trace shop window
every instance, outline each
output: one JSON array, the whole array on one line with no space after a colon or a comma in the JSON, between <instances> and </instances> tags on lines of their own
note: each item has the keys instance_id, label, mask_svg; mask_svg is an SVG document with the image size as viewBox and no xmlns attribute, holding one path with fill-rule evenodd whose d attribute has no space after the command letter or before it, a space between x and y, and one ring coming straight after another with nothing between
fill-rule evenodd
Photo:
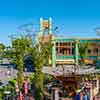
<instances>
[{"instance_id":1,"label":"shop window","mask_svg":"<svg viewBox=\"0 0 100 100\"><path fill-rule=\"evenodd\" d=\"M95 49L96 53L98 53L98 48Z\"/></svg>"},{"instance_id":2,"label":"shop window","mask_svg":"<svg viewBox=\"0 0 100 100\"><path fill-rule=\"evenodd\" d=\"M67 42L65 42L65 46L67 46Z\"/></svg>"},{"instance_id":3,"label":"shop window","mask_svg":"<svg viewBox=\"0 0 100 100\"><path fill-rule=\"evenodd\" d=\"M67 42L67 46L70 46L70 42Z\"/></svg>"},{"instance_id":4,"label":"shop window","mask_svg":"<svg viewBox=\"0 0 100 100\"><path fill-rule=\"evenodd\" d=\"M57 41L56 46L58 46L58 42Z\"/></svg>"},{"instance_id":5,"label":"shop window","mask_svg":"<svg viewBox=\"0 0 100 100\"><path fill-rule=\"evenodd\" d=\"M60 46L63 46L63 43L60 43Z\"/></svg>"},{"instance_id":6,"label":"shop window","mask_svg":"<svg viewBox=\"0 0 100 100\"><path fill-rule=\"evenodd\" d=\"M91 50L89 48L88 50L88 54L91 54Z\"/></svg>"},{"instance_id":7,"label":"shop window","mask_svg":"<svg viewBox=\"0 0 100 100\"><path fill-rule=\"evenodd\" d=\"M74 55L75 50L76 49L72 48L72 55Z\"/></svg>"},{"instance_id":8,"label":"shop window","mask_svg":"<svg viewBox=\"0 0 100 100\"><path fill-rule=\"evenodd\" d=\"M56 48L56 52L58 55L58 48Z\"/></svg>"},{"instance_id":9,"label":"shop window","mask_svg":"<svg viewBox=\"0 0 100 100\"><path fill-rule=\"evenodd\" d=\"M69 55L70 55L70 49L68 47L66 50L66 54Z\"/></svg>"},{"instance_id":10,"label":"shop window","mask_svg":"<svg viewBox=\"0 0 100 100\"><path fill-rule=\"evenodd\" d=\"M73 41L72 46L75 46L75 43Z\"/></svg>"}]
</instances>

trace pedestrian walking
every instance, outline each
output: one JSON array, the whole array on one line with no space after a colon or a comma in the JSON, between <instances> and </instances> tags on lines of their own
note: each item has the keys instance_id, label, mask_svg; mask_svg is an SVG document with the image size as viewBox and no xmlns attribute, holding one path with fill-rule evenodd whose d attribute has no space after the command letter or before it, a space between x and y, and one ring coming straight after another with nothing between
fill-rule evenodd
<instances>
[{"instance_id":1,"label":"pedestrian walking","mask_svg":"<svg viewBox=\"0 0 100 100\"><path fill-rule=\"evenodd\" d=\"M75 100L80 100L80 93L77 93L75 97Z\"/></svg>"},{"instance_id":2,"label":"pedestrian walking","mask_svg":"<svg viewBox=\"0 0 100 100\"><path fill-rule=\"evenodd\" d=\"M83 100L88 100L88 99L86 92L83 96Z\"/></svg>"},{"instance_id":3,"label":"pedestrian walking","mask_svg":"<svg viewBox=\"0 0 100 100\"><path fill-rule=\"evenodd\" d=\"M83 94L84 93L80 92L80 100L83 100Z\"/></svg>"},{"instance_id":4,"label":"pedestrian walking","mask_svg":"<svg viewBox=\"0 0 100 100\"><path fill-rule=\"evenodd\" d=\"M88 94L87 99L90 100L90 96Z\"/></svg>"},{"instance_id":5,"label":"pedestrian walking","mask_svg":"<svg viewBox=\"0 0 100 100\"><path fill-rule=\"evenodd\" d=\"M23 99L23 95L20 91L19 97L18 95L18 100L25 100Z\"/></svg>"},{"instance_id":6,"label":"pedestrian walking","mask_svg":"<svg viewBox=\"0 0 100 100\"><path fill-rule=\"evenodd\" d=\"M98 100L96 95L95 97L94 95L93 100Z\"/></svg>"},{"instance_id":7,"label":"pedestrian walking","mask_svg":"<svg viewBox=\"0 0 100 100\"><path fill-rule=\"evenodd\" d=\"M19 93L19 87L17 82L15 85L16 93Z\"/></svg>"}]
</instances>

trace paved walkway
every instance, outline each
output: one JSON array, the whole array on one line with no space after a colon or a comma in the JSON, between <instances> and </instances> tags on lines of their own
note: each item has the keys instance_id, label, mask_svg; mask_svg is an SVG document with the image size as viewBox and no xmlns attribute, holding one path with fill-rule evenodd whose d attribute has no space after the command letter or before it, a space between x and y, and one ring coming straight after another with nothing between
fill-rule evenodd
<instances>
[{"instance_id":1,"label":"paved walkway","mask_svg":"<svg viewBox=\"0 0 100 100\"><path fill-rule=\"evenodd\" d=\"M7 82L8 84L8 81L17 77L17 70L5 68L1 68L0 66L0 80L6 85Z\"/></svg>"}]
</instances>

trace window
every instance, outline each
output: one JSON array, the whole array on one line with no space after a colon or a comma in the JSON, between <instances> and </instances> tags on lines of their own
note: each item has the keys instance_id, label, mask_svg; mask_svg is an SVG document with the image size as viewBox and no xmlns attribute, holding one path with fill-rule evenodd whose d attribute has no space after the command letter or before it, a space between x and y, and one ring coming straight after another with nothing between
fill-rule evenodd
<instances>
[{"instance_id":1,"label":"window","mask_svg":"<svg viewBox=\"0 0 100 100\"><path fill-rule=\"evenodd\" d=\"M70 46L70 42L67 42L67 46Z\"/></svg>"},{"instance_id":2,"label":"window","mask_svg":"<svg viewBox=\"0 0 100 100\"><path fill-rule=\"evenodd\" d=\"M95 49L96 53L98 53L98 48Z\"/></svg>"},{"instance_id":3,"label":"window","mask_svg":"<svg viewBox=\"0 0 100 100\"><path fill-rule=\"evenodd\" d=\"M56 46L58 46L58 42L57 41Z\"/></svg>"},{"instance_id":4,"label":"window","mask_svg":"<svg viewBox=\"0 0 100 100\"><path fill-rule=\"evenodd\" d=\"M58 48L56 48L56 52L58 55Z\"/></svg>"},{"instance_id":5,"label":"window","mask_svg":"<svg viewBox=\"0 0 100 100\"><path fill-rule=\"evenodd\" d=\"M88 48L88 53L91 54L91 50L89 49Z\"/></svg>"},{"instance_id":6,"label":"window","mask_svg":"<svg viewBox=\"0 0 100 100\"><path fill-rule=\"evenodd\" d=\"M73 47L72 49L72 55L74 55L74 53L75 49Z\"/></svg>"}]
</instances>

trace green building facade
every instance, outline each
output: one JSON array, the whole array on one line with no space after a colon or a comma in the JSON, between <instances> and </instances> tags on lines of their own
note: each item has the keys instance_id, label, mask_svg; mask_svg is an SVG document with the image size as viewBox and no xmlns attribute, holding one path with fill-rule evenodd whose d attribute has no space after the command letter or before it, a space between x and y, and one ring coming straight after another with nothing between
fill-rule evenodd
<instances>
[{"instance_id":1,"label":"green building facade","mask_svg":"<svg viewBox=\"0 0 100 100\"><path fill-rule=\"evenodd\" d=\"M53 37L53 39L52 39L54 46L53 44L52 51L52 66L55 67L57 66L55 65L62 64L74 64L78 65L79 64L79 60L81 59L79 44L83 45L87 43L88 44L89 44L86 49L86 57L85 57L87 61L87 63L85 64L96 65L98 68L100 65L100 39L96 38L73 38Z\"/></svg>"},{"instance_id":2,"label":"green building facade","mask_svg":"<svg viewBox=\"0 0 100 100\"><path fill-rule=\"evenodd\" d=\"M45 20L42 18L40 18L40 27L39 38L44 37L44 38L43 42L45 39L47 43L47 37L44 36L50 35L51 37L51 41L53 45L52 46L52 57L51 59L52 67L55 67L60 64L60 65L65 64L72 64L79 65L79 64L81 61L81 56L80 49L79 45L89 44L90 45L86 46L85 51L86 49L86 56L84 57L86 61L85 62L86 64L95 65L99 68L100 66L100 38L73 38L61 37L57 37L53 35L54 30L53 29L52 20L51 16L50 18Z\"/></svg>"}]
</instances>

